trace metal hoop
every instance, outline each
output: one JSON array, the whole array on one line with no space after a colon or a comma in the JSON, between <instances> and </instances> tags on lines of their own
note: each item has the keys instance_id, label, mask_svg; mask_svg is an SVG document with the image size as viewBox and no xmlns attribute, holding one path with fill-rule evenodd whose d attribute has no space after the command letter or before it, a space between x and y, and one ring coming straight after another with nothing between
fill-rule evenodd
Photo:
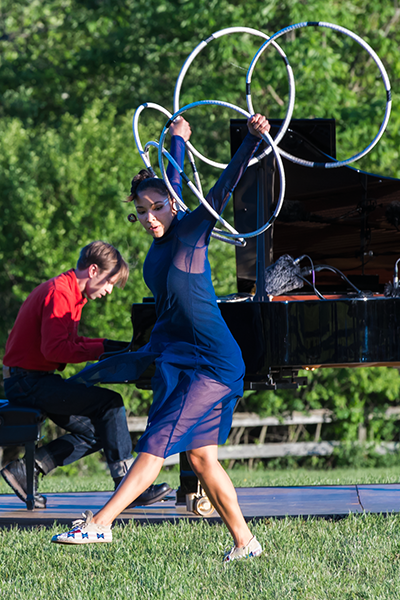
<instances>
[{"instance_id":1,"label":"metal hoop","mask_svg":"<svg viewBox=\"0 0 400 600\"><path fill-rule=\"evenodd\" d=\"M150 163L148 151L144 150L141 142L138 127L139 117L143 110L147 108L151 108L157 110L165 115L169 118L172 116L170 112L160 105L149 102L148 103L144 103L137 108L134 114L132 122L132 126L135 142L141 157L147 169L152 173L154 177L157 177ZM186 144L186 152L191 165L196 185L200 192L203 193L201 183L195 163L193 154Z\"/></svg>"},{"instance_id":2,"label":"metal hoop","mask_svg":"<svg viewBox=\"0 0 400 600\"><path fill-rule=\"evenodd\" d=\"M249 33L265 39L268 41L272 39L262 32L252 28L242 27L233 27L220 30L214 33L205 40L204 40L193 50L184 63L178 76L175 87L174 96L174 109L175 115L179 110L180 92L184 78L191 64L196 56L213 40L228 34L235 33ZM295 94L295 85L293 72L286 55L277 43L272 41L273 46L277 49L283 60L286 66L289 83L289 100L287 112L283 122L274 141L277 145L286 133L294 110ZM207 158L194 148L189 142L188 147L193 154L204 162L214 167L222 169L226 168L227 164L220 163ZM258 162L273 150L270 144L259 156L253 157L248 166L250 166ZM249 109L250 114L254 114L254 111Z\"/></svg>"},{"instance_id":3,"label":"metal hoop","mask_svg":"<svg viewBox=\"0 0 400 600\"><path fill-rule=\"evenodd\" d=\"M276 144L267 132L262 137L272 148L276 159L280 176L280 192L276 208L273 214L267 222L260 228L252 232L243 234L237 232L212 208L208 202L199 192L183 171L174 160L174 167L178 166L179 173L189 188L212 215L221 223L228 228L229 232L220 232L228 238L239 239L246 239L254 237L263 233L271 226L277 217L281 209L283 203L285 191L285 175L282 161ZM232 104L226 102L215 100L205 100L195 102L185 106L177 111L165 125L161 134L158 151L159 164L163 177L168 189L173 189L167 176L163 160L163 146L166 135L173 120L188 110L201 105L213 105L222 106L234 110L238 112L247 118L251 116L248 112Z\"/></svg>"},{"instance_id":4,"label":"metal hoop","mask_svg":"<svg viewBox=\"0 0 400 600\"><path fill-rule=\"evenodd\" d=\"M188 185L188 186L201 202L204 201L210 209L213 215L217 219L233 234L239 234L236 230L217 213L214 210L203 197L201 193L194 186L182 169L169 152L164 149L161 145L161 143L153 142L148 143L158 148L159 153L162 152L162 155L167 157L169 161L179 173L181 177ZM160 169L162 170L164 183L167 185L168 190L181 207L186 212L190 212L190 211L176 193L172 186L166 173L163 161L161 161ZM219 239L218 235L225 235L225 232L221 232L220 230L216 230L218 239Z\"/></svg>"},{"instance_id":5,"label":"metal hoop","mask_svg":"<svg viewBox=\"0 0 400 600\"><path fill-rule=\"evenodd\" d=\"M142 111L146 108L152 108L158 110L170 118L171 123L174 119L170 112L162 106L152 103L144 103L135 111L132 124L135 142L142 159L147 169L152 173L154 177L157 177L151 165L149 157L149 149L152 147L159 149L160 146L158 142L154 141L147 142L144 148L141 143L138 128L139 117ZM219 240L233 245L243 247L247 243L239 236L232 239L225 238L225 232L215 229L211 234L212 237ZM165 172L164 180L171 195L177 203L180 209L184 212L190 212L190 210L185 204L172 187ZM197 187L198 193L203 197L202 189L199 176L195 165L192 153L186 148L191 164ZM178 172L182 175L183 171L166 149L162 147L162 152L167 158ZM225 220L220 217L220 222L233 233L238 234L237 230L231 227Z\"/></svg>"},{"instance_id":6,"label":"metal hoop","mask_svg":"<svg viewBox=\"0 0 400 600\"><path fill-rule=\"evenodd\" d=\"M247 244L243 238L227 239L224 237L226 233L215 228L210 235L214 238L236 246L244 247ZM163 182L167 185L168 190L182 211L186 213L190 213L190 210L176 192L170 183L167 175ZM185 174L173 157L165 148L162 148L162 153L179 173L183 177ZM155 141L148 141L143 151L147 153L150 147L154 147L159 149L159 143ZM221 223L227 228L231 228L232 232L239 233L233 228L222 218ZM202 197L202 191L197 188L196 194L199 193Z\"/></svg>"},{"instance_id":7,"label":"metal hoop","mask_svg":"<svg viewBox=\"0 0 400 600\"><path fill-rule=\"evenodd\" d=\"M298 158L284 151L280 150L281 155L293 162L304 166L316 168L336 168L347 165L365 156L377 143L383 134L388 122L391 110L391 95L390 82L386 71L379 57L363 39L349 30L337 25L325 22L313 22L309 21L292 25L279 31L269 38L259 49L253 59L248 71L246 79L247 99L248 108L250 112L254 112L251 100L251 77L256 64L261 55L270 44L276 39L288 32L305 27L324 27L345 34L361 45L370 55L378 67L386 90L386 108L384 118L377 134L370 144L363 150L347 159L342 161L319 163L313 162Z\"/></svg>"}]
</instances>

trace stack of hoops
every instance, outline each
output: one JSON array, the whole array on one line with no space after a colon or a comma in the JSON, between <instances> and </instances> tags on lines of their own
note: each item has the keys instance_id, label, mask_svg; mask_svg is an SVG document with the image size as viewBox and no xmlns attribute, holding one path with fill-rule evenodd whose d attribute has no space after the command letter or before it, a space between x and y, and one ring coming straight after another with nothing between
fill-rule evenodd
<instances>
[{"instance_id":1,"label":"stack of hoops","mask_svg":"<svg viewBox=\"0 0 400 600\"><path fill-rule=\"evenodd\" d=\"M226 230L213 229L213 237L232 244L244 246L247 239L260 235L270 228L279 214L285 197L285 175L281 156L304 167L331 169L347 165L365 156L377 143L383 135L389 120L391 108L391 95L390 82L386 71L379 57L365 41L353 32L340 26L325 22L303 22L286 27L270 37L260 31L245 27L233 27L220 30L201 42L190 54L183 65L176 82L173 103L173 114L160 105L150 102L140 105L135 112L133 119L133 132L136 146L147 169L156 177L150 162L149 153L151 147L157 148L159 165L163 179L171 195L181 210L189 212L188 208L174 191L168 178L164 163L165 156L178 171L190 190ZM280 191L275 210L267 222L257 230L247 233L239 233L212 208L204 197L200 180L195 164L194 156L213 167L224 169L227 165L211 160L196 150L190 142L186 142L186 150L193 172L194 184L164 147L165 139L172 122L194 107L205 105L220 106L234 110L247 119L255 113L251 95L251 83L253 72L260 57L271 44L276 49L285 64L289 85L288 107L280 129L274 139L266 132L262 137L268 145L261 154L251 159L249 166L260 161L273 151L280 178ZM275 40L291 31L306 27L316 27L327 28L348 36L364 48L378 67L386 93L386 107L384 117L377 133L371 142L360 152L345 160L322 163L311 162L294 156L280 149L278 145L287 131L293 112L295 101L295 83L292 69L286 55ZM184 78L190 66L196 57L211 41L232 33L245 33L255 35L265 40L252 59L246 77L246 93L247 111L235 105L220 100L207 100L197 101L180 108L180 92ZM150 141L143 146L140 140L138 126L140 114L147 108L158 110L168 118L158 142Z\"/></svg>"}]
</instances>

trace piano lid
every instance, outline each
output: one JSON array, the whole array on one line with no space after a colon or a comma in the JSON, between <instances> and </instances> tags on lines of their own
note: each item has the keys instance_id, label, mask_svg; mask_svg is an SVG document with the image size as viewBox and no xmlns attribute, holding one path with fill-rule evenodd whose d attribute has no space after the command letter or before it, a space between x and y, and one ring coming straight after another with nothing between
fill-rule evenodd
<instances>
[{"instance_id":1,"label":"piano lid","mask_svg":"<svg viewBox=\"0 0 400 600\"><path fill-rule=\"evenodd\" d=\"M343 167L336 169L314 169L300 166L283 158L286 177L286 194L282 210L271 232L266 235L265 264L271 264L284 254L289 254L295 258L307 253L316 264L328 264L339 269L361 289L383 290L383 285L392 279L394 263L400 256L400 180L364 172L352 167ZM273 155L262 160L261 166L248 169L234 192L235 227L240 231L247 232L257 228L257 185L263 184L266 214L271 214L279 191L279 175L275 172ZM291 121L290 127L279 147L296 156L318 162L329 162L335 155L335 125L332 119L300 119ZM248 240L247 248L236 250L238 291L250 292L256 280L256 254L257 240ZM231 120L231 142L232 154L238 148L247 131L246 121L240 119ZM322 273L317 276L317 283L327 289L332 285L336 292L344 289L337 277ZM275 136L282 121L271 119L271 134Z\"/></svg>"}]
</instances>

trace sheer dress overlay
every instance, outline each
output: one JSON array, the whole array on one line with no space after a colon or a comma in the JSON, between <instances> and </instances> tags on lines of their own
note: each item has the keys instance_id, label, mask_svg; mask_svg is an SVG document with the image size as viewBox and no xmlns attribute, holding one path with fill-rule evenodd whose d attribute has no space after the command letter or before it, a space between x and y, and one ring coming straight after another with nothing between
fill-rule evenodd
<instances>
[{"instance_id":1,"label":"sheer dress overlay","mask_svg":"<svg viewBox=\"0 0 400 600\"><path fill-rule=\"evenodd\" d=\"M189 215L179 212L163 237L154 239L144 264L144 280L155 297L157 319L148 344L137 352L116 356L89 367L74 377L88 385L98 382L132 381L136 379L153 360L157 368L152 381L153 401L149 414L147 428L134 449L138 452L147 452L164 458L184 450L225 443L231 426L233 410L243 391L244 365L240 350L221 315L212 283L208 254L210 235L217 220L201 205ZM260 139L248 134L228 166L207 196L208 201L218 213L222 213L235 187L259 143ZM171 152L179 164L183 166L185 146L182 137L174 136L171 142ZM181 180L178 172L169 165L168 175L175 190L182 196Z\"/></svg>"}]
</instances>

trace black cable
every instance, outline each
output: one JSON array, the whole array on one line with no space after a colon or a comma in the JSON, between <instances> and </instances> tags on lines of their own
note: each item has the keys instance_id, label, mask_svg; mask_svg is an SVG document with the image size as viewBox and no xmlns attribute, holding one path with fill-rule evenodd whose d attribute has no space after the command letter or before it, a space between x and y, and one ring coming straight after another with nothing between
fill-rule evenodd
<instances>
[{"instance_id":1,"label":"black cable","mask_svg":"<svg viewBox=\"0 0 400 600\"><path fill-rule=\"evenodd\" d=\"M298 277L303 281L309 285L311 287L313 287L314 293L322 300L326 300L326 298L317 290L315 286L304 277L300 275Z\"/></svg>"},{"instance_id":2,"label":"black cable","mask_svg":"<svg viewBox=\"0 0 400 600\"><path fill-rule=\"evenodd\" d=\"M337 274L354 289L357 293L357 294L362 295L363 293L360 289L355 286L342 272L338 269L329 265L317 265L316 270L320 271L325 270L329 270Z\"/></svg>"},{"instance_id":3,"label":"black cable","mask_svg":"<svg viewBox=\"0 0 400 600\"><path fill-rule=\"evenodd\" d=\"M302 255L293 261L293 265L298 265L301 261L303 258L307 258L310 262L311 266L311 272L308 274L312 274L312 283L311 283L301 275L299 277L305 282L313 288L315 294L322 300L326 300L326 298L317 290L315 282L315 271L314 264L310 256L308 255Z\"/></svg>"}]
</instances>

